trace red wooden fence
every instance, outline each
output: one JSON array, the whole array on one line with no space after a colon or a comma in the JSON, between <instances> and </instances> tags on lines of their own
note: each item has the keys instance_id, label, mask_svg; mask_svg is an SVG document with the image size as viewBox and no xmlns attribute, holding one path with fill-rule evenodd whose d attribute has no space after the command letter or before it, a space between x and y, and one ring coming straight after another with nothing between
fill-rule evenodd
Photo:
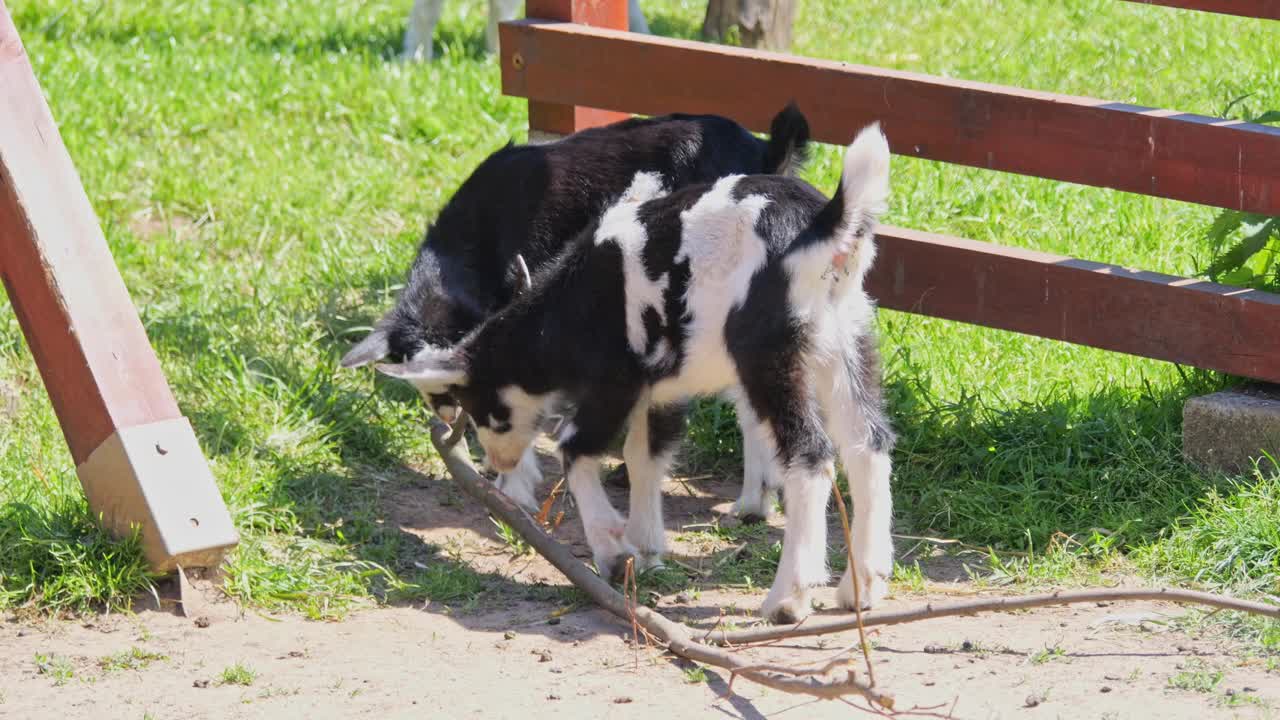
<instances>
[{"instance_id":1,"label":"red wooden fence","mask_svg":"<svg viewBox=\"0 0 1280 720\"><path fill-rule=\"evenodd\" d=\"M529 0L530 20L503 24L500 32L503 92L530 99L530 129L561 134L609 122L626 113L702 112L730 116L753 130L764 131L776 110L793 99L808 117L816 140L844 144L863 123L880 120L894 153L1280 216L1280 128L1066 95L622 32L624 0ZM885 227L880 234L881 253L868 283L882 306L1052 338L1280 383L1280 296L910 230ZM1280 0L1185 2L1149 3L1263 18L1280 18Z\"/></svg>"}]
</instances>

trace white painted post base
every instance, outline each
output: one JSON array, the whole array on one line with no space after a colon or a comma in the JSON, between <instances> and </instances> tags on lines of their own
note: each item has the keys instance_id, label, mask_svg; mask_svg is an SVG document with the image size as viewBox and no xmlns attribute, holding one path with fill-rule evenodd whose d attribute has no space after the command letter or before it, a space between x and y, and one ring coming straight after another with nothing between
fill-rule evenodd
<instances>
[{"instance_id":1,"label":"white painted post base","mask_svg":"<svg viewBox=\"0 0 1280 720\"><path fill-rule=\"evenodd\" d=\"M179 567L218 567L226 550L237 544L239 538L189 421L185 417L122 429L102 443L76 470L91 508L99 515L103 528L117 537L127 536L140 526L143 551L152 568L163 573Z\"/></svg>"}]
</instances>

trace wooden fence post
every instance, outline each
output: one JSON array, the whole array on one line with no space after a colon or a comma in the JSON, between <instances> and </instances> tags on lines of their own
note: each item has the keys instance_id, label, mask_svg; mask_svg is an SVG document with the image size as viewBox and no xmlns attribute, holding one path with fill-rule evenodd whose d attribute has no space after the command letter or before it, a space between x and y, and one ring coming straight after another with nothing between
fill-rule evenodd
<instances>
[{"instance_id":1,"label":"wooden fence post","mask_svg":"<svg viewBox=\"0 0 1280 720\"><path fill-rule=\"evenodd\" d=\"M110 253L97 220L41 92L9 12L0 0L0 273L57 415L92 511L106 529L119 537L140 527L145 556L155 570L218 566L225 550L238 542L237 534L189 422L181 414Z\"/></svg>"},{"instance_id":2,"label":"wooden fence post","mask_svg":"<svg viewBox=\"0 0 1280 720\"><path fill-rule=\"evenodd\" d=\"M569 22L624 31L628 29L628 11L627 0L526 0L526 17ZM531 140L538 134L566 135L583 129L605 125L630 117L628 114L586 107L529 101L529 123ZM606 57L582 58L583 63L604 63L610 60ZM517 55L510 61L522 67L527 59Z\"/></svg>"}]
</instances>

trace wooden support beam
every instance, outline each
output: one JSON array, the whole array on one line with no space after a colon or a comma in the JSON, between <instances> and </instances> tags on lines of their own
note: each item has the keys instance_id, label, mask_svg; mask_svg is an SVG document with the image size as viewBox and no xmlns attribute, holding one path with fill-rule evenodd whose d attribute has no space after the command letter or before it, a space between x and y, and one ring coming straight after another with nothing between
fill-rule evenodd
<instances>
[{"instance_id":1,"label":"wooden support beam","mask_svg":"<svg viewBox=\"0 0 1280 720\"><path fill-rule=\"evenodd\" d=\"M1210 12L1222 14L1268 19L1280 19L1280 0L1126 0L1136 3Z\"/></svg>"},{"instance_id":2,"label":"wooden support beam","mask_svg":"<svg viewBox=\"0 0 1280 720\"><path fill-rule=\"evenodd\" d=\"M626 33L580 25L526 21L505 25L501 44L503 92L542 102L588 105L641 114L676 112L713 113L732 117L753 130L765 131L777 110L793 99L807 116L816 140L844 145L863 124L881 120L894 153L1280 216L1280 128L1076 97L821 60Z\"/></svg>"},{"instance_id":3,"label":"wooden support beam","mask_svg":"<svg viewBox=\"0 0 1280 720\"><path fill-rule=\"evenodd\" d=\"M41 92L9 12L0 0L0 274L52 401L91 508L108 529L119 536L140 525L147 559L158 569L217 566L224 550L238 542L232 523L189 422L181 414L111 256L93 210Z\"/></svg>"},{"instance_id":4,"label":"wooden support beam","mask_svg":"<svg viewBox=\"0 0 1280 720\"><path fill-rule=\"evenodd\" d=\"M868 279L868 290L883 307L1013 331L1188 365L1273 382L1280 382L1280 295L1042 253L893 227L882 227L878 234L878 257Z\"/></svg>"},{"instance_id":5,"label":"wooden support beam","mask_svg":"<svg viewBox=\"0 0 1280 720\"><path fill-rule=\"evenodd\" d=\"M627 31L628 26L627 0L526 0L526 17ZM531 131L559 135L566 135L586 128L602 126L628 118L629 114L570 104L542 102L531 100L529 104L529 126ZM598 61L594 58L576 58L576 64L585 71ZM500 46L506 46L508 29L500 29ZM521 61L504 59L504 62L517 63Z\"/></svg>"}]
</instances>

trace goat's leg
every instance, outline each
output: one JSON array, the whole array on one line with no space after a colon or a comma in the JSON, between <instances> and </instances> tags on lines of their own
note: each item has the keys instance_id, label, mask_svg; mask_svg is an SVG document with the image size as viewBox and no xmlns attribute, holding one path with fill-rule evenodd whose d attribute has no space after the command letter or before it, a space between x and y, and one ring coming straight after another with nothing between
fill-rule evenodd
<instances>
[{"instance_id":1,"label":"goat's leg","mask_svg":"<svg viewBox=\"0 0 1280 720\"><path fill-rule=\"evenodd\" d=\"M536 491L544 479L534 447L530 445L525 451L517 467L510 472L498 474L495 484L499 490L514 502L530 513L538 512L540 505L536 496Z\"/></svg>"},{"instance_id":2,"label":"goat's leg","mask_svg":"<svg viewBox=\"0 0 1280 720\"><path fill-rule=\"evenodd\" d=\"M855 608L854 577L858 583L858 598L865 610L886 596L893 565L893 546L891 534L892 500L890 489L891 463L890 454L894 437L883 408L878 354L873 336L866 334L853 339L847 339L841 352L818 370L817 386L829 433L838 447L849 485L853 509L852 527L853 567L847 568L838 586L837 601L842 608Z\"/></svg>"},{"instance_id":3,"label":"goat's leg","mask_svg":"<svg viewBox=\"0 0 1280 720\"><path fill-rule=\"evenodd\" d=\"M443 0L416 0L409 17L404 39L402 59L413 61L430 61L433 56L433 37L435 27L441 15Z\"/></svg>"},{"instance_id":4,"label":"goat's leg","mask_svg":"<svg viewBox=\"0 0 1280 720\"><path fill-rule=\"evenodd\" d=\"M625 536L626 540L640 552L638 560L643 568L661 566L661 556L667 550L662 508L662 485L666 478L678 443L683 434L685 411L684 405L653 406L641 401L633 412L624 450L630 483L630 505Z\"/></svg>"},{"instance_id":5,"label":"goat's leg","mask_svg":"<svg viewBox=\"0 0 1280 720\"><path fill-rule=\"evenodd\" d=\"M781 558L774 582L762 606L762 614L777 624L797 622L811 613L811 588L826 584L828 577L826 562L826 510L834 478L834 451L821 425L818 405L800 367L787 374L799 381L778 381L777 376L757 376L756 388L748 388L748 396L758 415L768 419L759 432L777 450L770 453L771 471L783 479L786 502L786 521Z\"/></svg>"},{"instance_id":6,"label":"goat's leg","mask_svg":"<svg viewBox=\"0 0 1280 720\"><path fill-rule=\"evenodd\" d=\"M499 48L498 22L516 19L520 16L523 5L523 0L488 0L489 15L485 33L486 49L487 53L496 53Z\"/></svg>"},{"instance_id":7,"label":"goat's leg","mask_svg":"<svg viewBox=\"0 0 1280 720\"><path fill-rule=\"evenodd\" d=\"M743 439L743 486L739 498L733 505L732 512L742 523L755 523L764 521L770 517L777 502L780 479L773 471L772 457L774 450L770 441L760 435L761 425L746 399L739 396L734 398Z\"/></svg>"},{"instance_id":8,"label":"goat's leg","mask_svg":"<svg viewBox=\"0 0 1280 720\"><path fill-rule=\"evenodd\" d=\"M625 537L626 524L623 518L612 505L604 490L600 480L600 463L598 458L593 456L580 456L568 462L568 484L581 516L586 538L599 574L613 583L621 582L624 574L626 559L637 555L637 551Z\"/></svg>"},{"instance_id":9,"label":"goat's leg","mask_svg":"<svg viewBox=\"0 0 1280 720\"><path fill-rule=\"evenodd\" d=\"M650 30L638 0L628 0L628 28L630 32L649 34Z\"/></svg>"}]
</instances>

